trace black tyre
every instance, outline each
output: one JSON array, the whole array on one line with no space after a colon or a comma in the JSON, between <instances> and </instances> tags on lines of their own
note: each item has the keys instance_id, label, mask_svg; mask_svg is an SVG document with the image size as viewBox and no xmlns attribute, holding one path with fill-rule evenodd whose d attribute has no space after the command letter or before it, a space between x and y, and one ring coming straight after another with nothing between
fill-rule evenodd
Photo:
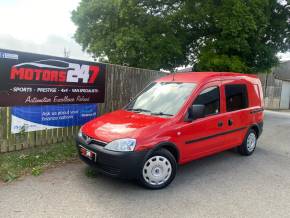
<instances>
[{"instance_id":1,"label":"black tyre","mask_svg":"<svg viewBox=\"0 0 290 218\"><path fill-rule=\"evenodd\" d=\"M155 151L144 163L142 167L139 179L139 182L145 187L151 189L160 189L164 188L170 184L174 178L176 174L177 163L174 157L168 150L164 149L160 149L160 150Z\"/></svg>"},{"instance_id":2,"label":"black tyre","mask_svg":"<svg viewBox=\"0 0 290 218\"><path fill-rule=\"evenodd\" d=\"M257 134L255 130L251 129L250 129L246 135L246 136L242 145L238 147L238 152L242 155L248 156L252 154L255 150L257 142Z\"/></svg>"}]
</instances>

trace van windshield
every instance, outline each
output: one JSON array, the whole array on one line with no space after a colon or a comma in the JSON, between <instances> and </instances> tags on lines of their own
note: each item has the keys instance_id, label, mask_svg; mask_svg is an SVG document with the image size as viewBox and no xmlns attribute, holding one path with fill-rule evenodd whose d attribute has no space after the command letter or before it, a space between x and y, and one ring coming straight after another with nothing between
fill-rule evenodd
<instances>
[{"instance_id":1,"label":"van windshield","mask_svg":"<svg viewBox=\"0 0 290 218\"><path fill-rule=\"evenodd\" d=\"M154 82L149 85L132 101L125 107L125 110L132 111L140 113L149 113L153 115L162 116L174 116L180 109L187 99L191 94L196 86L196 84L192 83L170 82Z\"/></svg>"}]
</instances>

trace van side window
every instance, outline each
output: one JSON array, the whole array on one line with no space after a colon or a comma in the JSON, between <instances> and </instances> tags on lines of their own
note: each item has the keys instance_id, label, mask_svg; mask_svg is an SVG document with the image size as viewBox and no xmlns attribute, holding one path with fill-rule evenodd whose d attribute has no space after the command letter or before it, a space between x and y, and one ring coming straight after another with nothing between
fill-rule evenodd
<instances>
[{"instance_id":1,"label":"van side window","mask_svg":"<svg viewBox=\"0 0 290 218\"><path fill-rule=\"evenodd\" d=\"M218 114L220 111L220 96L219 87L209 87L211 88L207 88L201 92L194 102L193 105L205 105L205 116L209 115Z\"/></svg>"},{"instance_id":2,"label":"van side window","mask_svg":"<svg viewBox=\"0 0 290 218\"><path fill-rule=\"evenodd\" d=\"M243 109L248 107L248 96L247 89L246 85L240 84L236 84L238 85L225 85L226 104L226 108L228 112Z\"/></svg>"}]
</instances>

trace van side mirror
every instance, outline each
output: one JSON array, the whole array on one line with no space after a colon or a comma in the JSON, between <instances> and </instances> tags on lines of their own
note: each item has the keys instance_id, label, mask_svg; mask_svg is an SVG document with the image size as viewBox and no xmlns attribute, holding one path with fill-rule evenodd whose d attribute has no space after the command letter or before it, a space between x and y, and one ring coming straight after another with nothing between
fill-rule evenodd
<instances>
[{"instance_id":1,"label":"van side mirror","mask_svg":"<svg viewBox=\"0 0 290 218\"><path fill-rule=\"evenodd\" d=\"M202 118L205 116L205 105L192 105L188 110L187 115L185 121L189 122L193 122L192 121L197 119Z\"/></svg>"}]
</instances>

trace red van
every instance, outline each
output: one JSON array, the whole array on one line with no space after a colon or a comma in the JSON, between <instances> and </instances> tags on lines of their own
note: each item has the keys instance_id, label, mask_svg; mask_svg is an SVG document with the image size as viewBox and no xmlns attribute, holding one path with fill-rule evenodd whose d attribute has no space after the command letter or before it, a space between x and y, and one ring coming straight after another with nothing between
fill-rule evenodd
<instances>
[{"instance_id":1,"label":"red van","mask_svg":"<svg viewBox=\"0 0 290 218\"><path fill-rule=\"evenodd\" d=\"M242 155L250 155L254 152L258 137L262 134L263 122L263 94L260 80L256 76L235 73L205 72L193 72L191 73L179 73L161 78L151 83L126 106L122 109L101 116L83 125L77 137L77 146L81 159L88 164L93 166L103 173L113 176L124 178L136 179L144 186L151 189L158 189L166 187L174 179L178 164L184 164L190 161L236 147Z\"/></svg>"}]
</instances>

